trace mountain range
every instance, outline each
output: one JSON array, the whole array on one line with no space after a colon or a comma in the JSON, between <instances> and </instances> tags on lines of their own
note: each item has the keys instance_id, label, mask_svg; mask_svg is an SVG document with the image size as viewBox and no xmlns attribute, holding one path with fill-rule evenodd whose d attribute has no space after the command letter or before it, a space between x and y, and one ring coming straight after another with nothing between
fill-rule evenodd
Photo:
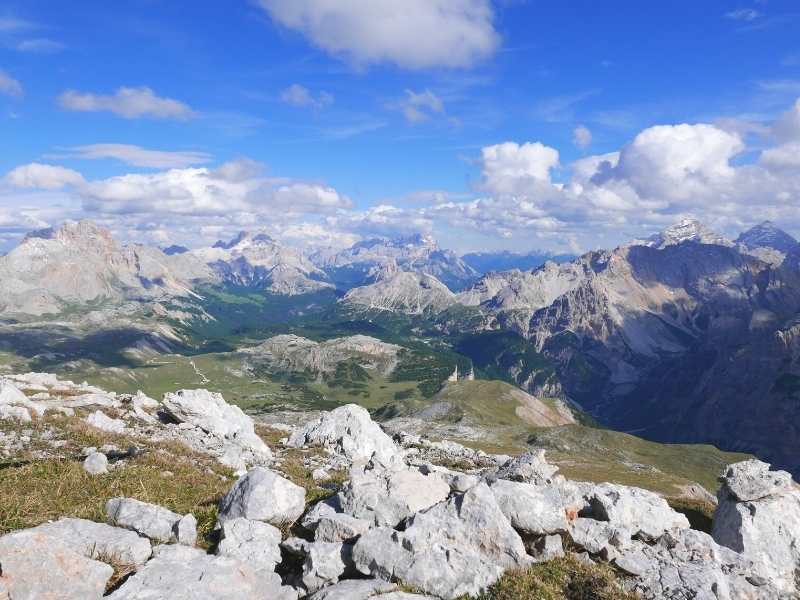
<instances>
[{"instance_id":1,"label":"mountain range","mask_svg":"<svg viewBox=\"0 0 800 600\"><path fill-rule=\"evenodd\" d=\"M143 306L135 318L138 330L168 325L183 344L194 344L225 324L232 331L261 330L269 323L269 333L290 333L295 321L315 332L326 326L391 341L397 337L437 348L482 374L506 379L533 394L558 397L581 408L603 425L659 441L712 443L724 449L749 452L799 473L800 419L800 244L777 226L765 221L730 241L693 220L684 220L656 235L609 250L593 251L569 261L548 261L536 268L483 272L423 235L395 240L372 239L338 251L318 251L308 256L261 233L241 233L231 240L188 251L118 244L105 229L84 221L30 234L0 261L0 311L18 341L26 319L39 319L37 336L47 336L41 319L82 320L83 334L102 325L118 307ZM102 307L104 318L80 316ZM14 351L15 340L3 346Z\"/></svg>"}]
</instances>

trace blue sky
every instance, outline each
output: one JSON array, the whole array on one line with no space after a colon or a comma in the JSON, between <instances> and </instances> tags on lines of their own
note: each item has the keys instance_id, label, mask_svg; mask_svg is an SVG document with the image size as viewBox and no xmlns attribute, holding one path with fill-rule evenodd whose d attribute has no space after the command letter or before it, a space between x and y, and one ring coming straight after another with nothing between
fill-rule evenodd
<instances>
[{"instance_id":1,"label":"blue sky","mask_svg":"<svg viewBox=\"0 0 800 600\"><path fill-rule=\"evenodd\" d=\"M791 1L731 2L541 2L518 0L279 0L202 2L11 0L0 7L0 170L0 235L7 246L26 228L84 216L101 220L127 240L202 242L244 227L264 227L294 243L345 244L364 236L428 230L458 250L494 248L573 250L613 244L653 231L685 215L696 215L729 234L766 215L800 234L800 160L792 160L799 148L800 96L800 6ZM594 164L579 182L575 160ZM607 155L605 176L589 157ZM684 125L694 129L649 130L656 125ZM219 167L236 165L234 177ZM558 151L556 159L537 145Z\"/></svg>"}]
</instances>

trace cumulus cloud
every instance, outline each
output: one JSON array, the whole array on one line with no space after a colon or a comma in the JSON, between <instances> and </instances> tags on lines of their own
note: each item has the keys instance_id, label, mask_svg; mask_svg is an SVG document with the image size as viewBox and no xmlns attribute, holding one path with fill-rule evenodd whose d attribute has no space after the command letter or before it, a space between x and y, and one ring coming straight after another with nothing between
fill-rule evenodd
<instances>
[{"instance_id":1,"label":"cumulus cloud","mask_svg":"<svg viewBox=\"0 0 800 600\"><path fill-rule=\"evenodd\" d=\"M481 162L484 185L487 190L498 193L510 193L523 189L533 181L550 181L550 170L557 166L559 162L559 152L553 148L544 145L538 142L519 144L511 141L482 148Z\"/></svg>"},{"instance_id":2,"label":"cumulus cloud","mask_svg":"<svg viewBox=\"0 0 800 600\"><path fill-rule=\"evenodd\" d=\"M774 135L779 141L784 142L796 140L800 140L800 99L798 99L789 110L785 111L779 118L774 125L772 129Z\"/></svg>"},{"instance_id":3,"label":"cumulus cloud","mask_svg":"<svg viewBox=\"0 0 800 600\"><path fill-rule=\"evenodd\" d=\"M18 98L23 96L24 91L21 83L7 74L4 70L0 69L0 94Z\"/></svg>"},{"instance_id":4,"label":"cumulus cloud","mask_svg":"<svg viewBox=\"0 0 800 600\"><path fill-rule=\"evenodd\" d=\"M582 150L587 148L591 145L593 136L590 130L583 125L579 125L574 128L572 140L574 145Z\"/></svg>"},{"instance_id":5,"label":"cumulus cloud","mask_svg":"<svg viewBox=\"0 0 800 600\"><path fill-rule=\"evenodd\" d=\"M283 90L280 97L283 102L294 106L320 108L330 105L334 102L334 96L327 92L322 91L315 95L307 88L299 84L294 84Z\"/></svg>"},{"instance_id":6,"label":"cumulus cloud","mask_svg":"<svg viewBox=\"0 0 800 600\"><path fill-rule=\"evenodd\" d=\"M500 37L494 27L494 14L489 0L258 0L260 5L276 23L301 33L319 48L359 66L386 62L410 69L424 69L434 67L462 68L471 66L494 53L500 42Z\"/></svg>"},{"instance_id":7,"label":"cumulus cloud","mask_svg":"<svg viewBox=\"0 0 800 600\"><path fill-rule=\"evenodd\" d=\"M143 148L139 146L126 144L103 143L71 147L66 149L66 154L51 155L52 158L72 158L92 160L105 159L114 159L129 165L138 167L164 169L173 168L181 168L210 162L212 158L210 154L193 151L162 151Z\"/></svg>"},{"instance_id":8,"label":"cumulus cloud","mask_svg":"<svg viewBox=\"0 0 800 600\"><path fill-rule=\"evenodd\" d=\"M32 188L50 190L60 189L69 186L76 186L85 183L82 175L76 171L59 166L36 163L19 166L8 173L4 178L6 184L19 188Z\"/></svg>"},{"instance_id":9,"label":"cumulus cloud","mask_svg":"<svg viewBox=\"0 0 800 600\"><path fill-rule=\"evenodd\" d=\"M82 112L98 112L107 111L128 119L147 117L161 119L178 119L183 120L195 116L194 112L188 105L175 99L159 97L149 87L120 87L114 94L106 95L80 92L73 90L67 90L58 97L59 104L66 110Z\"/></svg>"}]
</instances>

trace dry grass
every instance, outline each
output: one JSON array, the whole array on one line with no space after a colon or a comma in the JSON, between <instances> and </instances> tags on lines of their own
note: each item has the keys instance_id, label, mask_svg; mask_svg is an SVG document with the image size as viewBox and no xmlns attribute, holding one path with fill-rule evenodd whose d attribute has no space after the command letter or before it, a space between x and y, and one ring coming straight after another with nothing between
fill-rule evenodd
<instances>
[{"instance_id":1,"label":"dry grass","mask_svg":"<svg viewBox=\"0 0 800 600\"><path fill-rule=\"evenodd\" d=\"M479 596L477 600L638 600L638 596L623 589L612 569L604 565L587 565L569 556L519 570L509 571L483 595Z\"/></svg>"},{"instance_id":2,"label":"dry grass","mask_svg":"<svg viewBox=\"0 0 800 600\"><path fill-rule=\"evenodd\" d=\"M199 538L201 545L214 527L218 501L232 484L232 472L209 457L201 455L178 443L158 443L122 435L109 434L90 427L78 420L59 417L34 424L32 438L37 448L47 444L35 441L47 424L56 426L67 445L59 449L60 458L15 457L14 461L0 463L0 533L33 526L65 516L105 521L105 502L112 497L125 496L160 505L181 514L191 512L197 517ZM145 452L124 460L125 464L105 475L91 476L83 470L79 449L88 446L98 447L110 443L124 449L135 446Z\"/></svg>"}]
</instances>

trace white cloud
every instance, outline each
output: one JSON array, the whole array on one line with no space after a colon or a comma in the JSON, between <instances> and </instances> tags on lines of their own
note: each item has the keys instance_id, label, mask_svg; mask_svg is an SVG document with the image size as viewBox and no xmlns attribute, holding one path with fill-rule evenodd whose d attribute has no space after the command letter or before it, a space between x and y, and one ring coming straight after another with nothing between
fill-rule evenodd
<instances>
[{"instance_id":1,"label":"white cloud","mask_svg":"<svg viewBox=\"0 0 800 600\"><path fill-rule=\"evenodd\" d=\"M334 97L330 93L323 91L315 95L307 88L299 84L292 84L282 92L280 97L283 102L294 106L305 107L322 108L331 104L334 102Z\"/></svg>"},{"instance_id":2,"label":"white cloud","mask_svg":"<svg viewBox=\"0 0 800 600\"><path fill-rule=\"evenodd\" d=\"M487 147L482 148L481 163L485 189L497 193L513 193L525 188L533 181L550 181L550 170L557 166L559 161L559 154L557 150L537 142L520 144L513 142L507 142Z\"/></svg>"},{"instance_id":3,"label":"white cloud","mask_svg":"<svg viewBox=\"0 0 800 600\"><path fill-rule=\"evenodd\" d=\"M15 47L17 51L44 54L50 54L59 52L63 50L65 46L61 43L47 38L34 38L24 40L18 43Z\"/></svg>"},{"instance_id":4,"label":"white cloud","mask_svg":"<svg viewBox=\"0 0 800 600\"><path fill-rule=\"evenodd\" d=\"M729 19L748 22L753 21L762 16L762 14L757 10L750 8L741 8L725 13L725 17Z\"/></svg>"},{"instance_id":5,"label":"white cloud","mask_svg":"<svg viewBox=\"0 0 800 600\"><path fill-rule=\"evenodd\" d=\"M581 149L586 149L591 145L593 137L591 131L583 125L578 125L573 131L573 144Z\"/></svg>"},{"instance_id":6,"label":"white cloud","mask_svg":"<svg viewBox=\"0 0 800 600\"><path fill-rule=\"evenodd\" d=\"M23 96L23 88L20 82L8 75L4 70L0 69L0 94L18 98Z\"/></svg>"},{"instance_id":7,"label":"white cloud","mask_svg":"<svg viewBox=\"0 0 800 600\"><path fill-rule=\"evenodd\" d=\"M60 189L69 186L77 186L83 184L84 180L81 174L73 170L59 166L36 163L29 164L20 166L7 173L3 180L9 185L19 188L32 188L50 190Z\"/></svg>"},{"instance_id":8,"label":"white cloud","mask_svg":"<svg viewBox=\"0 0 800 600\"><path fill-rule=\"evenodd\" d=\"M791 108L783 113L776 122L772 129L775 136L779 141L785 141L800 140L800 98L795 101Z\"/></svg>"},{"instance_id":9,"label":"white cloud","mask_svg":"<svg viewBox=\"0 0 800 600\"><path fill-rule=\"evenodd\" d=\"M800 141L798 141L767 149L761 153L759 160L760 164L764 165L766 168L776 170L795 169L800 171Z\"/></svg>"},{"instance_id":10,"label":"white cloud","mask_svg":"<svg viewBox=\"0 0 800 600\"><path fill-rule=\"evenodd\" d=\"M411 123L418 123L429 119L434 114L444 114L444 104L440 97L427 89L418 93L411 90L406 90L406 97L397 104L407 121Z\"/></svg>"},{"instance_id":11,"label":"white cloud","mask_svg":"<svg viewBox=\"0 0 800 600\"><path fill-rule=\"evenodd\" d=\"M212 158L210 154L193 151L181 151L173 152L148 149L134 145L105 143L79 146L68 148L66 155L53 155L47 158L60 158L65 157L91 160L102 159L115 159L132 166L158 169L181 168L210 162Z\"/></svg>"},{"instance_id":12,"label":"white cloud","mask_svg":"<svg viewBox=\"0 0 800 600\"><path fill-rule=\"evenodd\" d=\"M500 37L494 27L494 14L489 0L258 0L260 4L276 23L301 33L319 48L359 66L386 62L410 69L423 69L435 67L461 68L470 66L494 53L500 42Z\"/></svg>"},{"instance_id":13,"label":"white cloud","mask_svg":"<svg viewBox=\"0 0 800 600\"><path fill-rule=\"evenodd\" d=\"M128 119L139 118L139 117L187 119L196 115L188 105L174 99L158 97L149 87L132 88L128 87L121 87L112 95L85 93L72 90L66 91L59 96L59 104L67 110L83 112L93 112L108 111Z\"/></svg>"}]
</instances>

